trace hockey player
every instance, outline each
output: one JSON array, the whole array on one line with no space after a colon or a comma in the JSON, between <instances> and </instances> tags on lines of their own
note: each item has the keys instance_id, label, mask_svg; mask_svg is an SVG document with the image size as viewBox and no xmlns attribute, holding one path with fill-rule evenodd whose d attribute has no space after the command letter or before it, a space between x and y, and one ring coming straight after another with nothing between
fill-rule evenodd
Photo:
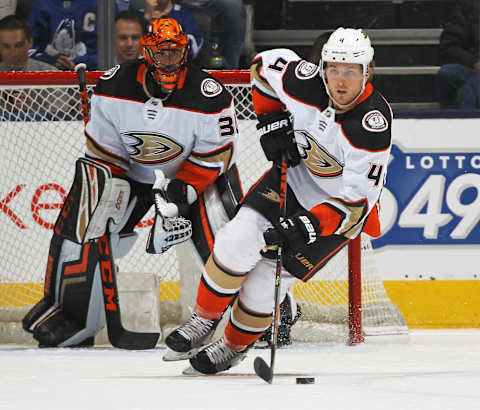
<instances>
[{"instance_id":1,"label":"hockey player","mask_svg":"<svg viewBox=\"0 0 480 410\"><path fill-rule=\"evenodd\" d=\"M143 59L115 66L100 78L91 100L91 118L86 127L86 156L77 160L74 181L56 222L49 252L45 280L44 297L24 318L23 325L43 347L55 346L66 347L91 344L94 337L105 324L105 314L99 268L99 238L107 234L111 243L113 257L120 257L127 253L136 238L135 227L152 205L158 188L168 201L171 215L180 214L193 220L193 241L199 253L207 258L212 247L208 216L209 212L204 195L215 185L227 215L232 218L242 194L235 161L238 134L233 99L221 84L202 70L187 66L188 38L175 19L153 19L141 39ZM148 245L149 252L160 253L176 242L174 238L189 239L184 231L163 232L157 223L159 235L153 230ZM169 184L157 186L155 177L159 170Z\"/></svg>"},{"instance_id":2,"label":"hockey player","mask_svg":"<svg viewBox=\"0 0 480 410\"><path fill-rule=\"evenodd\" d=\"M295 280L308 281L344 246L362 231L374 236L379 236L378 199L385 180L391 142L392 112L386 100L369 82L372 72L371 64L374 52L368 37L362 30L339 28L332 33L322 50L322 57L318 66L302 60L290 49L275 49L258 54L251 65L254 107L257 114L261 145L267 158L275 164L262 176L247 194L237 215L217 233L213 251L206 265L198 290L195 312L188 322L171 333L166 340L167 347L179 357L190 357L190 364L196 372L211 374L226 370L243 360L249 348L271 324L274 301L275 252L270 249L275 245L283 245L280 301ZM234 302L229 321L221 338L202 347L209 338L224 310L238 291L240 296ZM280 158L286 158L287 172L286 219L280 221Z\"/></svg>"}]
</instances>

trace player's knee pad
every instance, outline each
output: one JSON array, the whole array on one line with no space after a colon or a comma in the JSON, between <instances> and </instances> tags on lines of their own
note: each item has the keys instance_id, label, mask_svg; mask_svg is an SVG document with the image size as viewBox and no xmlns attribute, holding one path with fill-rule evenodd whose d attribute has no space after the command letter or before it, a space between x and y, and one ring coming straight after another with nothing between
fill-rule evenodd
<instances>
[{"instance_id":1,"label":"player's knee pad","mask_svg":"<svg viewBox=\"0 0 480 410\"><path fill-rule=\"evenodd\" d=\"M265 218L261 214L249 207L243 206L235 217L222 228L217 234L214 250L216 256L220 263L224 264L233 271L246 272L251 270L261 258L259 251L266 245L263 236L263 231L271 226L270 222Z\"/></svg>"}]
</instances>

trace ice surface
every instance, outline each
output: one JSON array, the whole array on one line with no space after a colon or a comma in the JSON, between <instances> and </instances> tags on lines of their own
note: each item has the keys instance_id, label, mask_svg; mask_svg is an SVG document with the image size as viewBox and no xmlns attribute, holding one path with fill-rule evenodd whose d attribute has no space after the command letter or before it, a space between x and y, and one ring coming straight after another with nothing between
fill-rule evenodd
<instances>
[{"instance_id":1,"label":"ice surface","mask_svg":"<svg viewBox=\"0 0 480 410\"><path fill-rule=\"evenodd\" d=\"M365 344L353 347L342 345L280 349L277 354L274 382L270 386L255 375L253 369L253 360L259 354L269 363L269 350L251 350L246 360L239 366L223 374L214 376L190 377L181 374L187 362L163 362L161 358L165 350L161 348L150 351L121 351L110 347L72 350L64 349L39 349L0 346L0 409L19 410L58 410L183 409L260 410L347 409L392 410L421 409L450 410L480 409L480 330L414 330L407 336L368 338ZM311 376L317 378L314 385L296 385L296 376Z\"/></svg>"}]
</instances>

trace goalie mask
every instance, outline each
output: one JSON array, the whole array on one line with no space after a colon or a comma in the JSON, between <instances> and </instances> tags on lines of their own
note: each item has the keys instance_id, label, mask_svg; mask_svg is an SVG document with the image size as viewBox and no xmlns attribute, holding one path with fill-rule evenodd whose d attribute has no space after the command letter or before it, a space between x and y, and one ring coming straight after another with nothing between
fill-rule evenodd
<instances>
[{"instance_id":1,"label":"goalie mask","mask_svg":"<svg viewBox=\"0 0 480 410\"><path fill-rule=\"evenodd\" d=\"M371 45L368 35L360 29L346 28L340 27L332 33L328 40L324 45L322 49L320 65L321 67L321 75L328 94L339 106L343 106L334 100L327 86L326 68L328 63L339 63L360 64L362 67L363 81L361 90L358 95L349 105L354 103L363 93L369 73L369 68L374 56L374 50Z\"/></svg>"},{"instance_id":2,"label":"goalie mask","mask_svg":"<svg viewBox=\"0 0 480 410\"><path fill-rule=\"evenodd\" d=\"M170 93L176 88L182 88L186 73L186 64L188 52L188 39L187 35L177 21L171 18L152 19L147 27L146 32L141 39L141 44L142 54L147 65L151 69L158 84L160 84L165 92Z\"/></svg>"}]
</instances>

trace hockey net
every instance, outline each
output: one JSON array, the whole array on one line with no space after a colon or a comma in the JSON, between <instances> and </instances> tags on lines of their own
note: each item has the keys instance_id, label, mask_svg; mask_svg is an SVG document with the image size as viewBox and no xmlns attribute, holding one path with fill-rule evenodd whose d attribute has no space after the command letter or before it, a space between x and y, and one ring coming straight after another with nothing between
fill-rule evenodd
<instances>
[{"instance_id":1,"label":"hockey net","mask_svg":"<svg viewBox=\"0 0 480 410\"><path fill-rule=\"evenodd\" d=\"M84 138L80 99L75 73L0 73L0 151L3 161L0 184L0 343L33 343L32 337L21 329L20 321L26 312L42 297L44 273L53 224L73 178L75 160L84 153ZM325 268L306 284L298 282L292 291L303 312L302 317L292 329L293 342L319 343L345 341L360 341L362 335L405 333L407 328L401 314L388 297L376 266L370 240L363 234L361 240L355 241L361 256L354 256L355 250L345 248L327 264ZM127 327L137 330L143 326L151 329L178 324L191 307L195 284L182 285L183 278L191 274L182 270L175 247L162 255L150 255L145 253L145 244L153 214L151 210L137 228L139 237L134 247L127 256L118 261L120 300ZM259 145L250 93L248 71L214 72L217 78L225 84L234 97L238 116L241 141L238 165L243 186L245 191L269 166ZM90 93L101 73L86 73ZM351 272L357 275L349 275L349 261ZM358 272L361 266L361 281Z\"/></svg>"}]
</instances>

